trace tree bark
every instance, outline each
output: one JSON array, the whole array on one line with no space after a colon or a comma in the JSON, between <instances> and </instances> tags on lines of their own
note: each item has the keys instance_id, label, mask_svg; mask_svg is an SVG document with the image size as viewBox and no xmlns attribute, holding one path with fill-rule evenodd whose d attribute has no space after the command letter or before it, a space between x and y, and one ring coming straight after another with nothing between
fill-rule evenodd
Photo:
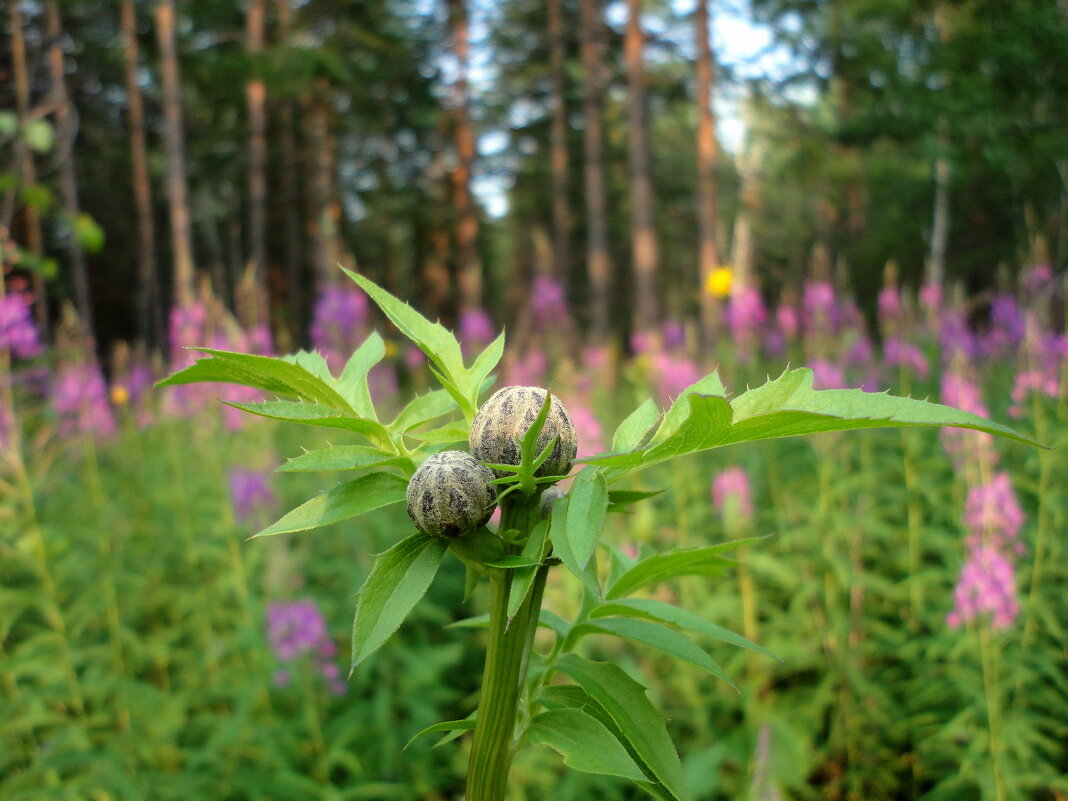
<instances>
[{"instance_id":1,"label":"tree bark","mask_svg":"<svg viewBox=\"0 0 1068 801\"><path fill-rule=\"evenodd\" d=\"M155 248L155 235L150 182L147 164L144 112L141 93L138 81L139 57L137 37L136 13L133 0L123 0L121 8L121 24L129 125L133 191L137 218L138 245L137 258L138 290L137 319L139 337L148 345L157 346L164 342L165 334Z\"/></svg>"},{"instance_id":2,"label":"tree bark","mask_svg":"<svg viewBox=\"0 0 1068 801\"><path fill-rule=\"evenodd\" d=\"M610 284L612 270L607 242L606 200L603 158L603 127L601 97L603 92L603 52L600 32L603 21L600 0L581 0L581 53L584 73L583 94L585 177L585 205L587 220L586 258L591 291L592 329L596 342L603 343L608 336Z\"/></svg>"},{"instance_id":3,"label":"tree bark","mask_svg":"<svg viewBox=\"0 0 1068 801\"><path fill-rule=\"evenodd\" d=\"M70 101L66 90L64 57L60 43L62 31L58 8L54 0L50 0L44 5L49 39L49 58L53 97L57 107L56 120L60 140L68 143L69 151L59 162L58 173L61 193L66 211L70 218L71 230L68 246L72 273L75 303L84 332L90 343L95 341L90 285L84 254L74 225L81 212L79 202L73 152L73 143L76 136L76 122L71 112Z\"/></svg>"},{"instance_id":4,"label":"tree bark","mask_svg":"<svg viewBox=\"0 0 1068 801\"><path fill-rule=\"evenodd\" d=\"M165 121L165 146L167 158L167 190L169 202L173 262L174 300L179 307L190 307L195 301L195 281L187 181L185 162L181 90L175 31L175 0L159 0L155 10L156 30L160 53Z\"/></svg>"},{"instance_id":5,"label":"tree bark","mask_svg":"<svg viewBox=\"0 0 1068 801\"><path fill-rule=\"evenodd\" d=\"M340 273L337 267L339 256L335 207L332 201L334 181L334 153L335 143L331 128L331 98L329 82L326 78L320 77L315 79L307 115L307 138L313 172L310 190L312 250L316 284L320 288L337 283Z\"/></svg>"},{"instance_id":6,"label":"tree bark","mask_svg":"<svg viewBox=\"0 0 1068 801\"><path fill-rule=\"evenodd\" d=\"M15 86L16 106L20 127L26 124L30 114L30 93L22 15L19 0L13 0L10 4L12 69ZM26 247L33 256L40 258L43 253L43 238L39 210L31 203L27 203L24 210ZM32 278L35 300L35 320L46 337L49 330L49 318L45 285L41 273L34 271ZM36 184L36 171L32 151L21 139L17 144L18 154L16 161L21 174L21 182L25 185ZM10 215L5 207L5 222L9 222ZM15 195L13 190L11 194L12 213Z\"/></svg>"},{"instance_id":7,"label":"tree bark","mask_svg":"<svg viewBox=\"0 0 1068 801\"><path fill-rule=\"evenodd\" d=\"M950 164L946 156L939 156L935 162L935 187L932 226L927 280L934 285L943 286L945 282L946 257L949 231L949 194Z\"/></svg>"},{"instance_id":8,"label":"tree bark","mask_svg":"<svg viewBox=\"0 0 1068 801\"><path fill-rule=\"evenodd\" d=\"M713 93L715 85L715 65L710 40L708 0L697 0L694 18L697 49L696 80L697 125L697 201L699 244L698 252L700 305L702 328L706 338L711 335L716 309L716 299L705 290L709 277L719 264L719 255L716 237L718 223L717 211L716 163L718 151L713 103Z\"/></svg>"},{"instance_id":9,"label":"tree bark","mask_svg":"<svg viewBox=\"0 0 1068 801\"><path fill-rule=\"evenodd\" d=\"M250 0L246 16L247 32L247 51L252 63L251 76L246 86L249 129L249 279L254 297L240 320L247 328L266 321L265 292L264 293L267 252L267 187L266 90L260 71L259 59L264 48L264 30L265 0Z\"/></svg>"},{"instance_id":10,"label":"tree bark","mask_svg":"<svg viewBox=\"0 0 1068 801\"><path fill-rule=\"evenodd\" d=\"M281 102L279 123L282 154L281 177L282 200L284 212L283 217L285 272L291 324L297 333L298 342L303 335L306 310L304 298L302 247L303 239L300 222L298 199L297 152L294 129L294 104L292 98L287 96ZM284 48L290 44L290 0L278 0L277 7L279 40Z\"/></svg>"},{"instance_id":11,"label":"tree bark","mask_svg":"<svg viewBox=\"0 0 1068 801\"><path fill-rule=\"evenodd\" d=\"M626 0L629 12L624 44L626 68L628 80L629 165L630 181L632 254L635 285L636 328L644 335L655 338L658 319L657 274L659 267L659 253L653 218L653 195L650 168L650 150L648 120L646 110L646 84L643 56L644 35L641 26L642 0Z\"/></svg>"},{"instance_id":12,"label":"tree bark","mask_svg":"<svg viewBox=\"0 0 1068 801\"><path fill-rule=\"evenodd\" d=\"M565 95L565 51L562 15L562 0L549 0L548 7L551 83L552 89L551 148L553 243L553 272L556 279L562 282L566 279L570 266L571 211L568 194L568 180L567 113Z\"/></svg>"},{"instance_id":13,"label":"tree bark","mask_svg":"<svg viewBox=\"0 0 1068 801\"><path fill-rule=\"evenodd\" d=\"M453 202L457 217L457 266L458 304L461 311L481 308L482 299L482 278L478 247L479 226L477 210L471 192L472 171L475 153L475 138L470 116L469 65L470 58L469 19L465 0L448 0L449 20L458 72L453 88L452 107L457 164L453 174Z\"/></svg>"}]
</instances>

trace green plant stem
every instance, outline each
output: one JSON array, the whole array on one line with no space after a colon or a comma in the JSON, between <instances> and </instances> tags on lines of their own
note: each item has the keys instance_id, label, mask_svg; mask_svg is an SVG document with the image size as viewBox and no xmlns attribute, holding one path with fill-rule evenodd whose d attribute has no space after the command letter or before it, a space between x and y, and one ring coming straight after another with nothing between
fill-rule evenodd
<instances>
[{"instance_id":1,"label":"green plant stem","mask_svg":"<svg viewBox=\"0 0 1068 801\"><path fill-rule=\"evenodd\" d=\"M996 663L995 644L991 642L991 633L989 625L979 623L980 652L989 730L989 749L995 788L995 801L1005 801L1006 793L1003 774L1001 768L1001 725L1000 704L996 694L997 667Z\"/></svg>"},{"instance_id":2,"label":"green plant stem","mask_svg":"<svg viewBox=\"0 0 1068 801\"><path fill-rule=\"evenodd\" d=\"M1048 501L1050 482L1050 466L1052 451L1040 450L1038 454L1039 462L1037 529L1035 539L1033 564L1031 572L1025 623L1021 642L1024 647L1029 644L1034 634L1037 621L1036 608L1046 548L1047 531L1049 527ZM1036 392L1033 397L1036 438L1040 443L1047 444L1048 428L1046 424L1045 411Z\"/></svg>"},{"instance_id":3,"label":"green plant stem","mask_svg":"<svg viewBox=\"0 0 1068 801\"><path fill-rule=\"evenodd\" d=\"M548 568L543 566L538 572L530 594L517 613L510 626L507 615L508 599L514 570L490 569L490 606L489 639L473 744L468 769L466 801L504 801L508 776L514 751L514 731L520 697L526 674ZM536 496L531 502L508 504L502 511L501 529L516 528L523 540L538 517Z\"/></svg>"}]
</instances>

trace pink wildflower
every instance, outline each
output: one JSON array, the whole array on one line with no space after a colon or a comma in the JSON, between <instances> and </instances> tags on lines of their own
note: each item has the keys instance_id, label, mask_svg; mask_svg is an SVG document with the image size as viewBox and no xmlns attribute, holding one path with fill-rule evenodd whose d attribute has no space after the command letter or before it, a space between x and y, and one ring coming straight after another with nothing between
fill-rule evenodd
<instances>
[{"instance_id":1,"label":"pink wildflower","mask_svg":"<svg viewBox=\"0 0 1068 801\"><path fill-rule=\"evenodd\" d=\"M712 495L714 506L725 519L738 514L744 521L753 518L754 511L751 494L751 488L748 476L743 468L736 466L722 471L715 475L712 486Z\"/></svg>"}]
</instances>

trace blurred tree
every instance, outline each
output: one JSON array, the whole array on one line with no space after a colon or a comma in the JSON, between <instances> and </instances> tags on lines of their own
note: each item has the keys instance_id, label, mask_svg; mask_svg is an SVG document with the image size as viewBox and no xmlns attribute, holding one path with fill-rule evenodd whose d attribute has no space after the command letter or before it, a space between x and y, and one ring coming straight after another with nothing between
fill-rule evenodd
<instances>
[{"instance_id":1,"label":"blurred tree","mask_svg":"<svg viewBox=\"0 0 1068 801\"><path fill-rule=\"evenodd\" d=\"M63 32L58 8L55 0L47 0L44 5L49 43L49 60L52 85L51 90L55 111L56 126L63 151L58 166L60 189L70 232L66 244L70 261L75 303L83 331L91 348L95 338L91 292L83 248L82 235L83 218L78 197L78 188L74 160L74 141L77 135L77 117L73 112L66 87L64 54L62 48Z\"/></svg>"},{"instance_id":2,"label":"blurred tree","mask_svg":"<svg viewBox=\"0 0 1068 801\"><path fill-rule=\"evenodd\" d=\"M166 336L156 257L155 232L145 133L145 116L139 80L139 52L135 3L131 0L123 0L121 7L121 21L127 109L130 133L130 153L133 191L137 222L137 268L138 281L137 304L137 331L143 342L152 347L162 346Z\"/></svg>"},{"instance_id":3,"label":"blurred tree","mask_svg":"<svg viewBox=\"0 0 1068 801\"><path fill-rule=\"evenodd\" d=\"M695 39L697 47L696 77L697 133L697 207L699 247L698 252L702 327L705 338L710 338L714 321L715 301L711 293L704 290L711 274L719 265L719 250L716 238L717 229L716 174L718 146L716 135L713 96L715 85L715 62L710 40L709 0L697 0L694 15Z\"/></svg>"},{"instance_id":4,"label":"blurred tree","mask_svg":"<svg viewBox=\"0 0 1068 801\"><path fill-rule=\"evenodd\" d=\"M174 298L177 305L182 308L190 307L195 301L194 267L188 196L183 125L182 98L175 30L175 0L158 0L155 10L155 18L161 68L165 120L164 133L167 162L167 191L169 203L173 264Z\"/></svg>"},{"instance_id":5,"label":"blurred tree","mask_svg":"<svg viewBox=\"0 0 1068 801\"><path fill-rule=\"evenodd\" d=\"M649 131L647 115L646 81L643 49L645 39L641 24L642 0L627 0L628 15L625 42L626 65L628 84L628 134L632 259L635 286L636 330L645 336L655 338L658 321L658 291L659 251L653 217L653 193L650 159Z\"/></svg>"},{"instance_id":6,"label":"blurred tree","mask_svg":"<svg viewBox=\"0 0 1068 801\"><path fill-rule=\"evenodd\" d=\"M267 268L267 131L266 90L262 75L262 60L265 32L265 0L250 0L246 13L246 46L251 65L250 74L246 86L249 134L249 261L247 270L253 296L239 319L248 326L265 320L266 311L262 286Z\"/></svg>"}]
</instances>

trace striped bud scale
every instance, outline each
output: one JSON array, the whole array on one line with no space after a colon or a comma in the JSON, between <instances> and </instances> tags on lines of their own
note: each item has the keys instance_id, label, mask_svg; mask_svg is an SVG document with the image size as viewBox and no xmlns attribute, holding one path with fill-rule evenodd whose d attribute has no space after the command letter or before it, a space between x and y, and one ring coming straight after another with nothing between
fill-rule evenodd
<instances>
[{"instance_id":1,"label":"striped bud scale","mask_svg":"<svg viewBox=\"0 0 1068 801\"><path fill-rule=\"evenodd\" d=\"M537 387L512 386L501 389L488 399L478 412L472 424L470 436L471 452L481 462L500 464L517 465L521 464L521 442L528 429L537 417L545 400L547 390ZM548 458L536 471L535 476L565 475L570 469L577 452L577 437L574 425L562 403L553 395L549 412L536 444L536 454L545 449L554 436L557 440ZM499 475L505 474L499 471L493 471Z\"/></svg>"},{"instance_id":2,"label":"striped bud scale","mask_svg":"<svg viewBox=\"0 0 1068 801\"><path fill-rule=\"evenodd\" d=\"M488 483L494 479L493 473L468 454L460 451L446 451L429 456L410 479L407 490L407 511L414 524L421 532L434 536L455 538L487 522L496 506L496 489Z\"/></svg>"}]
</instances>

